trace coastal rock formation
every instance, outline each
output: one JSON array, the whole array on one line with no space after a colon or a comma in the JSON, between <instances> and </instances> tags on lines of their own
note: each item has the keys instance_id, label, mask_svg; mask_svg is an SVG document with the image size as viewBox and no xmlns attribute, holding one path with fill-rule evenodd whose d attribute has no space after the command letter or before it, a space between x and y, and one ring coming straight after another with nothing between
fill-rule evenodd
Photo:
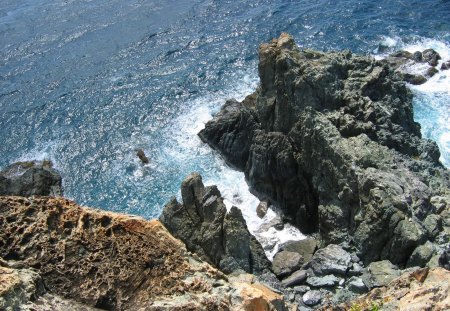
<instances>
[{"instance_id":1,"label":"coastal rock formation","mask_svg":"<svg viewBox=\"0 0 450 311\"><path fill-rule=\"evenodd\" d=\"M187 249L198 254L201 258L217 267L225 273L230 273L239 271L259 274L270 268L270 263L266 257L260 244L248 230L244 219L240 210L233 206L228 212L219 191L216 186L204 187L200 174L194 173L184 179L181 187L182 205L174 198L164 207L160 220L173 235L186 243Z\"/></svg>"},{"instance_id":2,"label":"coastal rock formation","mask_svg":"<svg viewBox=\"0 0 450 311\"><path fill-rule=\"evenodd\" d=\"M56 196L62 196L62 179L58 172L52 167L52 162L45 160L43 161L38 161L18 162L10 165L0 172L0 195L8 195L29 196L33 195Z\"/></svg>"},{"instance_id":3,"label":"coastal rock formation","mask_svg":"<svg viewBox=\"0 0 450 311\"><path fill-rule=\"evenodd\" d=\"M290 35L282 34L280 38L259 47L259 68L260 84L257 90L240 102L229 100L199 134L201 139L223 155L227 162L244 172L253 192L281 208L286 219L297 225L303 233L316 233L322 245L338 244L350 251L355 251L364 263L385 259L404 267L415 250L430 241L434 246L432 257L441 252L449 241L450 174L439 162L440 152L435 142L421 138L420 125L413 120L412 95L398 76L387 64L369 57L353 55L349 52L322 53L297 47ZM437 204L439 198L446 203ZM434 223L439 230L432 229Z\"/></svg>"},{"instance_id":4,"label":"coastal rock formation","mask_svg":"<svg viewBox=\"0 0 450 311\"><path fill-rule=\"evenodd\" d=\"M65 198L36 197L0 197L0 305L1 310L16 310L18 305L23 310L61 310L68 306L74 310L286 310L283 297L253 280L229 280L225 275L186 250L184 244L170 235L158 220L147 221L141 218L81 207Z\"/></svg>"}]
</instances>

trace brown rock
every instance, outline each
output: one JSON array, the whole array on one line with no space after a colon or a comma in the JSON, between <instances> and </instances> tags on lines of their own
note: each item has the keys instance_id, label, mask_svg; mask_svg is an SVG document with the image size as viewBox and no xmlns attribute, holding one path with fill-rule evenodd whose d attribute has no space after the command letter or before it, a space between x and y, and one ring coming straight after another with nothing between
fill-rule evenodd
<instances>
[{"instance_id":1,"label":"brown rock","mask_svg":"<svg viewBox=\"0 0 450 311\"><path fill-rule=\"evenodd\" d=\"M26 297L18 303L22 305L26 300L32 304L35 297L47 304L47 309L62 309L64 304L61 300L49 300L48 295L54 295L86 306L111 310L142 309L151 310L245 310L244 305L247 300L239 294L239 290L219 271L187 252L183 243L171 236L161 223L155 220L149 221L137 217L83 208L68 200L60 198L38 197L25 198L21 197L0 197L0 256L7 262L14 262L14 266L22 267L26 269L34 268L36 273L45 285L47 292L41 297L39 293L30 298ZM263 300L271 293L267 288L266 295L260 295L260 301L265 302L270 311L276 309L272 302ZM4 282L1 281L0 300L5 298Z\"/></svg>"},{"instance_id":2,"label":"brown rock","mask_svg":"<svg viewBox=\"0 0 450 311\"><path fill-rule=\"evenodd\" d=\"M260 218L263 218L267 213L268 209L268 205L269 205L267 201L261 201L258 205L256 209L257 216Z\"/></svg>"},{"instance_id":3,"label":"brown rock","mask_svg":"<svg viewBox=\"0 0 450 311\"><path fill-rule=\"evenodd\" d=\"M149 162L149 160L147 156L146 156L144 151L142 150L144 149L137 149L136 152L136 154L143 164L148 164Z\"/></svg>"}]
</instances>

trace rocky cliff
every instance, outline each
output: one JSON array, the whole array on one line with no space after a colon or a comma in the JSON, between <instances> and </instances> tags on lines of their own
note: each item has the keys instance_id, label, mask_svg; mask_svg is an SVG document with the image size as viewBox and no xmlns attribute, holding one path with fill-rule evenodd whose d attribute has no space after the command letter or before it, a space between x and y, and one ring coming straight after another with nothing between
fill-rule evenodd
<instances>
[{"instance_id":1,"label":"rocky cliff","mask_svg":"<svg viewBox=\"0 0 450 311\"><path fill-rule=\"evenodd\" d=\"M257 90L242 101L229 100L199 134L202 140L221 153L230 164L243 171L254 193L269 199L284 211L285 218L295 224L305 233L315 233L323 245L338 244L356 253L367 264L375 260L387 259L400 266L425 264L445 247L449 239L450 182L449 171L439 163L440 152L434 142L421 138L420 127L413 119L412 96L398 75L386 63L347 52L324 53L298 48L290 35L282 34L279 38L259 47L259 68L260 84Z\"/></svg>"},{"instance_id":2,"label":"rocky cliff","mask_svg":"<svg viewBox=\"0 0 450 311\"><path fill-rule=\"evenodd\" d=\"M187 251L183 243L176 239L156 220L148 221L141 218L85 208L63 198L37 197L0 197L0 310L92 310L96 309L111 310L285 310L283 298L257 282L253 282L251 276L230 278Z\"/></svg>"}]
</instances>

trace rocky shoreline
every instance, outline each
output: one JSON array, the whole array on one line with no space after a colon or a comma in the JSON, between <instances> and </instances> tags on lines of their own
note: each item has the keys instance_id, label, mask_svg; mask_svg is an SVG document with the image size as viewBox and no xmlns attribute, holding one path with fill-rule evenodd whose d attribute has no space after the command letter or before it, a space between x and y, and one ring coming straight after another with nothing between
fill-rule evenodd
<instances>
[{"instance_id":1,"label":"rocky shoreline","mask_svg":"<svg viewBox=\"0 0 450 311\"><path fill-rule=\"evenodd\" d=\"M260 242L250 233L240 210L233 206L227 210L220 192L215 186L205 187L199 174L191 173L181 184L181 203L174 199L167 203L158 221L86 208L59 197L63 193L61 178L48 161L15 163L0 172L0 310L281 310L403 310L445 310L450 308L450 244L450 173L439 161L439 149L435 143L421 137L419 124L413 120L411 94L404 84L405 77L392 60L380 61L346 52L323 53L298 48L290 35L282 34L279 38L260 46L259 57L260 87L241 102L229 100L199 134L200 138L221 154L230 165L244 172L252 191L260 198L259 217L271 204L282 213L270 226L278 227L290 222L309 235L308 239L281 244L271 263L267 258ZM437 56L425 50L420 61L426 61L435 67Z\"/></svg>"}]
</instances>

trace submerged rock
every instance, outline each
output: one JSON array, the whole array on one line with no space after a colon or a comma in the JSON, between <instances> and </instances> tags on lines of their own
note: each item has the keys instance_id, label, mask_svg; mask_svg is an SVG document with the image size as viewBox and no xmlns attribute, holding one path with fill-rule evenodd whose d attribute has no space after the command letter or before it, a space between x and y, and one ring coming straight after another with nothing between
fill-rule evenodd
<instances>
[{"instance_id":1,"label":"submerged rock","mask_svg":"<svg viewBox=\"0 0 450 311\"><path fill-rule=\"evenodd\" d=\"M184 179L181 187L182 205L174 198L164 207L160 220L173 235L182 240L190 251L197 253L200 257L227 273L240 271L250 273L261 273L270 267L270 263L266 257L260 244L248 230L244 219L240 210L233 206L228 213L220 193L216 186L204 187L200 174L194 173Z\"/></svg>"},{"instance_id":2,"label":"submerged rock","mask_svg":"<svg viewBox=\"0 0 450 311\"><path fill-rule=\"evenodd\" d=\"M0 195L6 195L29 196L33 195L54 196L62 196L62 179L60 175L53 167L52 162L45 160L41 161L18 162L10 165L0 172Z\"/></svg>"},{"instance_id":3,"label":"submerged rock","mask_svg":"<svg viewBox=\"0 0 450 311\"><path fill-rule=\"evenodd\" d=\"M230 100L199 134L200 138L222 154L230 164L244 171L252 191L267 198L283 211L286 219L293 223L304 233L317 233L322 245L339 244L355 250L365 264L386 258L403 267L415 249L427 241L434 242L440 238L427 236L423 223L426 216L442 214L429 201L434 196L444 196L450 193L450 174L439 162L440 152L435 142L421 138L420 125L413 120L412 95L398 75L384 62L346 52L323 53L306 49L299 50L290 35L282 34L280 38L259 47L259 67L260 85L256 91L241 102Z\"/></svg>"}]
</instances>

